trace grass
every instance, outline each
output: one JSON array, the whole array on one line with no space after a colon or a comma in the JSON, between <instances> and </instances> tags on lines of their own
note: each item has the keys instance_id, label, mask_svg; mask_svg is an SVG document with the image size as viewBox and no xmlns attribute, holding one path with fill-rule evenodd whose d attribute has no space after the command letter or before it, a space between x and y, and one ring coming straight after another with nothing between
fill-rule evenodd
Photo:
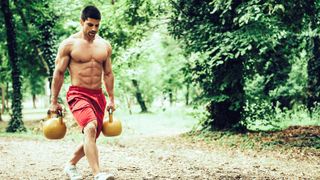
<instances>
[{"instance_id":1,"label":"grass","mask_svg":"<svg viewBox=\"0 0 320 180\"><path fill-rule=\"evenodd\" d=\"M108 138L107 141L103 138L99 138L97 142L104 143L117 143L120 139L144 136L166 136L179 134L183 133L185 137L189 138L193 141L203 141L210 144L215 144L220 146L229 148L250 149L260 150L263 149L272 149L276 147L291 148L306 148L320 150L320 135L319 120L316 118L310 119L304 111L292 111L290 115L282 114L277 117L282 117L281 126L285 129L294 125L300 125L293 128L276 132L250 132L242 134L231 132L227 132L191 131L194 125L197 124L197 120L189 115L194 110L184 107L174 107L165 111L160 110L142 114L137 112L131 114L119 108L114 114L114 118L121 120L123 127L123 133L118 137ZM7 125L8 121L0 122L0 137L46 140L42 133L40 116L46 117L46 110L28 110L24 112L24 117L33 118L35 120L28 120L24 121L26 127L28 131L21 133L6 133L5 129ZM83 136L72 118L65 117L68 129L65 139L79 142L83 140ZM261 124L258 128L263 129L264 128Z\"/></svg>"},{"instance_id":2,"label":"grass","mask_svg":"<svg viewBox=\"0 0 320 180\"><path fill-rule=\"evenodd\" d=\"M38 132L33 131L33 129L40 125L40 121L36 120L38 121L28 121L24 122L25 127L27 128L27 132L22 132L10 133L6 132L6 128L8 124L8 122L6 121L0 121L0 137L13 138L33 139L42 139L42 134L41 134Z\"/></svg>"},{"instance_id":3,"label":"grass","mask_svg":"<svg viewBox=\"0 0 320 180\"><path fill-rule=\"evenodd\" d=\"M299 105L290 110L282 110L278 108L276 108L274 114L271 115L267 115L262 118L255 118L253 122L248 123L248 129L254 131L266 131L266 132L270 131L281 130L286 129L292 126L320 126L320 108L318 107L312 110L312 116L305 106Z\"/></svg>"},{"instance_id":4,"label":"grass","mask_svg":"<svg viewBox=\"0 0 320 180\"><path fill-rule=\"evenodd\" d=\"M148 113L141 113L137 112L130 114L122 109L118 109L114 114L114 119L120 119L123 126L123 130L122 135L118 137L108 138L108 142L116 142L123 138L128 138L142 136L161 136L177 134L183 133L191 130L194 124L196 124L196 120L187 114L192 109L184 107L173 107L164 111L160 110ZM27 117L27 119L24 119L24 123L27 129L27 132L13 133L6 133L5 130L8 124L8 120L0 122L0 137L16 137L30 139L44 139L42 132L42 127L41 122L46 116L46 109L34 110L27 109L23 111L23 117ZM67 134L65 137L66 140L82 141L83 137L80 131L81 131L77 126L70 113L64 118L67 125ZM103 138L99 138L98 141L104 141Z\"/></svg>"},{"instance_id":5,"label":"grass","mask_svg":"<svg viewBox=\"0 0 320 180\"><path fill-rule=\"evenodd\" d=\"M279 110L278 108L273 116L265 116L264 118L268 117L273 119L257 119L252 123L250 123L248 129L250 130L246 133L239 133L227 131L200 131L196 129L190 132L185 134L186 137L191 138L192 141L202 141L211 144L215 144L222 147L229 148L246 149L263 150L261 149L271 150L275 148L286 149L307 149L311 151L315 151L319 153L320 147L320 109L314 109L311 118L309 111L303 106L299 106L291 110Z\"/></svg>"},{"instance_id":6,"label":"grass","mask_svg":"<svg viewBox=\"0 0 320 180\"><path fill-rule=\"evenodd\" d=\"M293 126L289 128L281 131L273 132L255 132L239 133L227 131L204 131L202 132L198 131L194 131L184 134L183 136L188 139L192 142L203 142L212 147L217 148L230 149L243 151L252 150L256 152L265 151L278 153L298 158L307 158L312 159L320 156L320 126Z\"/></svg>"}]
</instances>

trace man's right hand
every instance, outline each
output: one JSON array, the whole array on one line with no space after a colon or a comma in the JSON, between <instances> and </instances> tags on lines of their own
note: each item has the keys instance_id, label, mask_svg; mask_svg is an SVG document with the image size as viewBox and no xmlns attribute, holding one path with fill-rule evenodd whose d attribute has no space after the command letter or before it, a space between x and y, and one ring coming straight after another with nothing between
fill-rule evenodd
<instances>
[{"instance_id":1,"label":"man's right hand","mask_svg":"<svg viewBox=\"0 0 320 180\"><path fill-rule=\"evenodd\" d=\"M62 111L62 106L58 103L51 103L50 108L49 107L50 112L55 112L56 114L59 110Z\"/></svg>"}]
</instances>

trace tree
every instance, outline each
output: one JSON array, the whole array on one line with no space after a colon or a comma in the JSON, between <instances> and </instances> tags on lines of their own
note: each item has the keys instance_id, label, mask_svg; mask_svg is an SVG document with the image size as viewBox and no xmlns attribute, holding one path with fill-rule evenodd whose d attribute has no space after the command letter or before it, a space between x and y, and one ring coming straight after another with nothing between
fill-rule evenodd
<instances>
[{"instance_id":1,"label":"tree","mask_svg":"<svg viewBox=\"0 0 320 180\"><path fill-rule=\"evenodd\" d=\"M5 113L4 112L9 110L7 104L8 99L7 88L7 83L4 83L10 81L11 77L10 76L10 64L8 60L7 53L5 50L6 49L5 46L7 46L3 43L0 43L0 78L1 96L2 105L1 108L1 114ZM5 33L2 34L5 36Z\"/></svg>"},{"instance_id":2,"label":"tree","mask_svg":"<svg viewBox=\"0 0 320 180\"><path fill-rule=\"evenodd\" d=\"M113 47L113 60L115 75L116 73L119 80L115 82L121 84L120 88L122 88L121 92L128 93L132 93L141 108L141 112L148 112L148 105L153 99L153 87L148 84L149 80L146 76L137 76L137 72L133 76L135 77L122 76L123 72L130 71L134 69L138 71L144 68L144 62L146 62L146 58L140 55L140 51L145 51L135 47L139 46L140 42L143 41L145 36L149 36L149 33L155 30L151 28L155 23L155 18L157 2L153 2L144 0L125 0L114 3L106 17L112 16L114 18L106 19L102 18L102 20L105 25L101 27L100 34L107 39L109 39ZM137 51L133 50L135 52L129 53L129 58L122 58L123 54L128 54L126 51L130 51L129 48L137 49ZM143 87L148 87L149 91L148 91ZM140 69L136 67L140 65Z\"/></svg>"},{"instance_id":3,"label":"tree","mask_svg":"<svg viewBox=\"0 0 320 180\"><path fill-rule=\"evenodd\" d=\"M315 1L276 2L271 0L263 1L258 0L242 1L231 0L227 1L215 1L211 0L195 1L180 0L182 1L170 1L173 7L173 14L171 18L170 31L175 38L182 39L185 43L185 49L188 54L198 54L197 59L187 67L192 75L192 80L200 85L203 90L203 95L201 99L207 106L210 115L204 125L213 129L231 129L235 127L239 129L244 129L246 115L244 111L245 101L253 102L266 101L274 106L279 102L282 107L291 108L293 99L290 87L281 88L288 84L289 74L292 70L293 59L297 59L300 55L303 44L303 33L306 26L305 15L309 6ZM257 93L252 89L247 89L246 84L257 76L261 77Z\"/></svg>"},{"instance_id":4,"label":"tree","mask_svg":"<svg viewBox=\"0 0 320 180\"><path fill-rule=\"evenodd\" d=\"M173 8L173 13L170 25L170 32L177 38L184 39L186 51L190 54L193 52L200 52L207 55L207 57L203 56L195 61L192 65L190 71L193 75L193 80L199 82L203 90L203 94L202 98L209 102L207 106L210 116L205 126L209 126L212 129L222 129L231 128L238 124L242 118L242 114L244 101L243 78L243 52L240 54L240 50L246 52L246 47L241 46L238 50L232 47L239 45L241 39L237 37L238 33L238 29L233 22L236 17L236 10L242 1L212 2L207 0L200 3L197 1L171 1ZM234 54L239 54L235 57Z\"/></svg>"},{"instance_id":5,"label":"tree","mask_svg":"<svg viewBox=\"0 0 320 180\"><path fill-rule=\"evenodd\" d=\"M141 108L141 113L149 112L148 111L148 110L145 104L145 102L143 98L142 99L142 94L139 87L138 81L136 79L132 79L133 86L135 87L136 91L135 95L138 102Z\"/></svg>"},{"instance_id":6,"label":"tree","mask_svg":"<svg viewBox=\"0 0 320 180\"><path fill-rule=\"evenodd\" d=\"M310 22L310 25L311 31L315 32L312 36L307 39L309 39L309 43L312 50L312 55L309 60L308 63L307 70L308 68L308 85L307 108L308 106L310 112L313 107L315 107L316 103L320 103L320 73L319 75L320 69L320 45L319 28L318 30L319 22L319 10L320 5L318 1L309 1L308 5L306 8L306 14L308 15L307 20L311 21Z\"/></svg>"},{"instance_id":7,"label":"tree","mask_svg":"<svg viewBox=\"0 0 320 180\"><path fill-rule=\"evenodd\" d=\"M47 70L46 71L49 83L49 88L51 88L51 85L54 68L55 54L56 50L55 46L56 42L54 31L55 24L58 19L56 15L53 11L51 1L43 1L43 0L35 2L36 1L20 1L14 0L15 4L22 23L23 34L21 33L22 40L21 44L26 44L30 53L23 53L21 54L30 57L26 60L32 60L36 58L38 66L38 73L43 74L43 71ZM27 73L30 78L35 75L31 74L35 72L31 67L32 70ZM25 34L30 38L23 38L23 35ZM27 68L30 62L26 61ZM35 86L30 89L35 89Z\"/></svg>"},{"instance_id":8,"label":"tree","mask_svg":"<svg viewBox=\"0 0 320 180\"><path fill-rule=\"evenodd\" d=\"M25 131L26 129L24 126L22 119L22 107L21 100L22 102L21 85L20 74L19 59L17 55L16 48L17 48L16 39L15 28L13 20L13 16L9 6L9 2L8 0L4 0L2 1L1 2L1 9L3 13L5 21L7 34L7 42L9 58L10 60L13 91L12 110L12 116L8 126L7 129L8 132Z\"/></svg>"}]
</instances>

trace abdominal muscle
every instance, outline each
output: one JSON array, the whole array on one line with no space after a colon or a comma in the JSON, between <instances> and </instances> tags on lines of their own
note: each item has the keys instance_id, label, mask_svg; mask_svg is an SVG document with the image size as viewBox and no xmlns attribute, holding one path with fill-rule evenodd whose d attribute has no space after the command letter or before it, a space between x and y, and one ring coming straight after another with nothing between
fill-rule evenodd
<instances>
[{"instance_id":1,"label":"abdominal muscle","mask_svg":"<svg viewBox=\"0 0 320 180\"><path fill-rule=\"evenodd\" d=\"M73 86L77 86L86 88L91 89L97 89L101 88L102 81L102 64L94 60L91 60L87 62L76 62L73 59L69 65L69 70L71 78L71 82Z\"/></svg>"}]
</instances>

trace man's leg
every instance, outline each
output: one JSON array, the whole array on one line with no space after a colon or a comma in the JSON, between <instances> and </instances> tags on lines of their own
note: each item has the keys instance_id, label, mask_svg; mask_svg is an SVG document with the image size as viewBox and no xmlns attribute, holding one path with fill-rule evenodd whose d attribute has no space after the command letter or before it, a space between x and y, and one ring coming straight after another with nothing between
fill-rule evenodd
<instances>
[{"instance_id":1,"label":"man's leg","mask_svg":"<svg viewBox=\"0 0 320 180\"><path fill-rule=\"evenodd\" d=\"M78 180L82 179L82 178L81 174L77 171L76 166L77 162L83 157L84 157L84 153L83 144L80 144L77 148L68 164L66 164L64 168L64 172L68 175L71 180Z\"/></svg>"},{"instance_id":2,"label":"man's leg","mask_svg":"<svg viewBox=\"0 0 320 180\"><path fill-rule=\"evenodd\" d=\"M70 161L69 160L69 164L74 165L76 165L81 158L85 156L84 150L84 146L82 142L76 149L76 150L73 155Z\"/></svg>"},{"instance_id":3,"label":"man's leg","mask_svg":"<svg viewBox=\"0 0 320 180\"><path fill-rule=\"evenodd\" d=\"M98 150L96 144L96 139L97 125L97 121L95 120L90 122L85 126L84 131L84 137L85 135L84 145L83 147L85 156L86 156L89 163L89 166L92 168L93 174L94 175L98 174L100 172L98 156Z\"/></svg>"}]
</instances>

